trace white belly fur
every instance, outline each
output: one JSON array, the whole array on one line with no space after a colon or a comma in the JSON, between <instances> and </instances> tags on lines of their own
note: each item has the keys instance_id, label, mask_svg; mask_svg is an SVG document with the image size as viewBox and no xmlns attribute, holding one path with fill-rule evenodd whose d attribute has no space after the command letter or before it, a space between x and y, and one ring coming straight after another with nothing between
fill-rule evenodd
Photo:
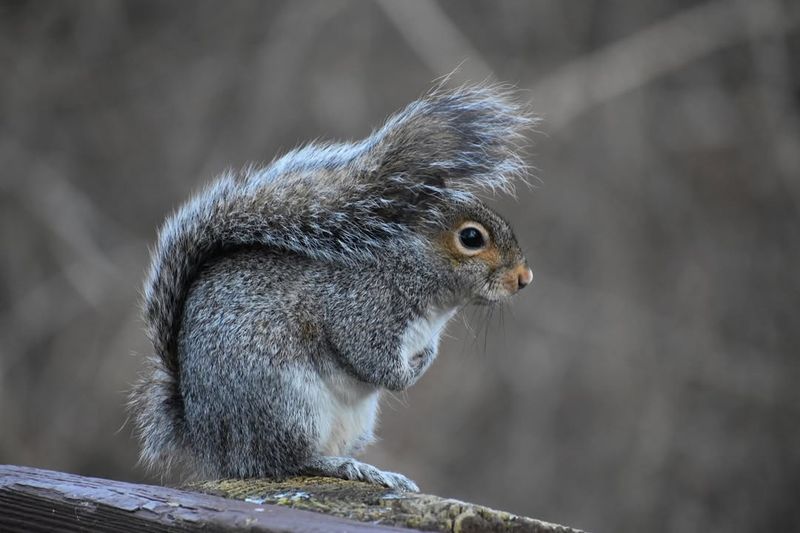
<instances>
[{"instance_id":1,"label":"white belly fur","mask_svg":"<svg viewBox=\"0 0 800 533\"><path fill-rule=\"evenodd\" d=\"M378 410L379 390L348 375L343 373L325 378L314 391L319 409L318 429L320 438L318 451L322 454L337 456L353 454L362 445L371 443ZM434 352L437 350L440 337L449 319L453 317L457 308L443 309L433 309L424 316L413 320L409 323L401 339L400 354L407 361L429 346Z\"/></svg>"},{"instance_id":2,"label":"white belly fur","mask_svg":"<svg viewBox=\"0 0 800 533\"><path fill-rule=\"evenodd\" d=\"M345 374L339 374L325 379L320 388L320 400L318 404L320 409L319 427L320 443L320 452L325 455L338 456L348 456L359 450L355 449L372 441L378 406L379 390L375 387L359 381Z\"/></svg>"},{"instance_id":3,"label":"white belly fur","mask_svg":"<svg viewBox=\"0 0 800 533\"><path fill-rule=\"evenodd\" d=\"M410 361L412 357L429 347L435 352L437 350L440 337L449 319L453 317L458 308L450 308L448 309L432 309L425 315L411 321L403 335L401 342L401 354L406 361Z\"/></svg>"}]
</instances>

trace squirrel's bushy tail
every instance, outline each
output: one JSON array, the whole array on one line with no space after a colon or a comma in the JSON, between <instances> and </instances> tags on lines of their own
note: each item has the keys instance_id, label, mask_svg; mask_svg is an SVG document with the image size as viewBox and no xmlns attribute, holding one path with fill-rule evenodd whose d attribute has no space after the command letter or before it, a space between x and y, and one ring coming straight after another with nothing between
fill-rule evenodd
<instances>
[{"instance_id":1,"label":"squirrel's bushy tail","mask_svg":"<svg viewBox=\"0 0 800 533\"><path fill-rule=\"evenodd\" d=\"M503 90L495 86L477 86L448 91L438 88L390 118L384 126L362 141L349 144L309 145L291 152L262 169L250 169L237 173L226 173L168 219L160 230L143 291L144 320L157 356L151 359L151 368L134 391L131 402L142 444L142 458L148 465L181 457L183 408L179 380L179 364L176 345L184 304L191 283L207 259L234 247L260 245L302 254L321 260L352 264L376 259L388 243L422 245L413 227L436 220L442 205L468 200L478 189L511 190L515 179L523 174L526 167L518 154L518 143L532 120Z\"/></svg>"}]
</instances>

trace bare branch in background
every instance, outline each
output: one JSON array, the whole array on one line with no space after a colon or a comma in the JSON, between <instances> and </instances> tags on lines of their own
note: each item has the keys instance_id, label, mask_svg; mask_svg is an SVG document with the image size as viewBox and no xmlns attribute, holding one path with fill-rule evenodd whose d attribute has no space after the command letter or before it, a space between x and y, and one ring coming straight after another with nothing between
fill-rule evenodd
<instances>
[{"instance_id":1,"label":"bare branch in background","mask_svg":"<svg viewBox=\"0 0 800 533\"><path fill-rule=\"evenodd\" d=\"M538 107L544 110L548 131L555 131L566 126L578 117L593 108L695 61L733 44L764 35L780 36L800 24L800 18L760 17L744 22L738 0L713 0L695 7L690 8L603 48L583 55L535 83L531 89Z\"/></svg>"},{"instance_id":2,"label":"bare branch in background","mask_svg":"<svg viewBox=\"0 0 800 533\"><path fill-rule=\"evenodd\" d=\"M783 28L786 20L791 20L789 14L779 0L763 0L756 2L745 0L737 0L743 18L746 22L746 30L750 39L753 61L760 80L754 87L766 124L770 130L773 141L767 148L780 173L786 187L800 208L800 177L797 173L800 166L800 112L791 100L792 91L791 76L792 59L785 40L776 35L764 37L762 29L768 27ZM799 60L795 56L794 63Z\"/></svg>"},{"instance_id":3,"label":"bare branch in background","mask_svg":"<svg viewBox=\"0 0 800 533\"><path fill-rule=\"evenodd\" d=\"M452 75L453 81L480 81L488 78L496 79L492 69L469 40L444 11L438 3L432 0L409 0L405 1L379 0L378 3L397 29L405 39L407 44L437 77L451 73L455 67L460 66Z\"/></svg>"}]
</instances>

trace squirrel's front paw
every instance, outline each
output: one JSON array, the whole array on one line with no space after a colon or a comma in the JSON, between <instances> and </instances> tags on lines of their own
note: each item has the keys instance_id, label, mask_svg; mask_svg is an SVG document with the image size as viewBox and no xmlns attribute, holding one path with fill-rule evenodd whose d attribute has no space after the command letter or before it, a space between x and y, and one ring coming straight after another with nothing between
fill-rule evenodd
<instances>
[{"instance_id":1,"label":"squirrel's front paw","mask_svg":"<svg viewBox=\"0 0 800 533\"><path fill-rule=\"evenodd\" d=\"M358 463L358 468L360 476L358 479L385 486L392 489L411 492L419 492L418 486L411 480L402 474L380 470L371 465L363 463Z\"/></svg>"},{"instance_id":2,"label":"squirrel's front paw","mask_svg":"<svg viewBox=\"0 0 800 533\"><path fill-rule=\"evenodd\" d=\"M420 377L423 372L428 368L435 358L436 354L435 350L427 346L426 348L418 352L412 356L409 362L412 372L412 374L415 380Z\"/></svg>"},{"instance_id":3,"label":"squirrel's front paw","mask_svg":"<svg viewBox=\"0 0 800 533\"><path fill-rule=\"evenodd\" d=\"M348 457L333 457L327 456L315 459L306 467L305 472L315 475L329 476L344 479L362 481L382 485L395 490L416 492L420 491L415 483L401 474L381 470L373 466Z\"/></svg>"}]
</instances>

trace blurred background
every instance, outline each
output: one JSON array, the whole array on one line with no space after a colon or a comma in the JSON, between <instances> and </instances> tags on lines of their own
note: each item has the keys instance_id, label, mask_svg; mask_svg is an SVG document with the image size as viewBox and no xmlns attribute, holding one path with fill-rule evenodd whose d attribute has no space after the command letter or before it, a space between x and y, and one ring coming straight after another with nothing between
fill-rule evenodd
<instances>
[{"instance_id":1,"label":"blurred background","mask_svg":"<svg viewBox=\"0 0 800 533\"><path fill-rule=\"evenodd\" d=\"M800 3L791 0L489 1L80 1L1 1L0 8L0 461L128 480L158 482L136 465L137 451L122 404L150 348L138 316L138 294L157 226L172 209L224 169L267 160L308 139L357 139L457 67L452 83L492 79L515 84L543 120L530 151L534 188L492 203L512 221L534 267L534 284L500 314L473 313L451 325L440 358L416 388L385 400L379 442L365 459L411 476L424 490L595 531L787 531L800 529L800 322Z\"/></svg>"}]
</instances>

